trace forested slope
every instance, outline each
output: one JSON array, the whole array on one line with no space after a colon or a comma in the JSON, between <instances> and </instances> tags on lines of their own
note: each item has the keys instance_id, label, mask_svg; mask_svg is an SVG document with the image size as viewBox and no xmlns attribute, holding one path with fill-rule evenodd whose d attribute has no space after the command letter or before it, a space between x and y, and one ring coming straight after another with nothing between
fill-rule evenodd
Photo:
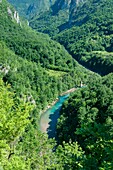
<instances>
[{"instance_id":1,"label":"forested slope","mask_svg":"<svg viewBox=\"0 0 113 170\"><path fill-rule=\"evenodd\" d=\"M30 26L34 29L38 31L46 33L50 35L51 36L53 36L58 33L64 29L69 28L67 27L71 27L70 26L72 15L71 13L77 9L80 4L83 4L84 0L74 0L76 1L70 0L56 0L54 4L50 7L50 9L37 15L34 15L29 21Z\"/></svg>"},{"instance_id":2,"label":"forested slope","mask_svg":"<svg viewBox=\"0 0 113 170\"><path fill-rule=\"evenodd\" d=\"M73 11L72 23L73 27L61 33L57 36L57 40L66 47L72 56L77 60L83 65L103 75L107 74L113 71L113 56L112 52L113 52L112 48L113 32L113 25L112 21L113 13L112 4L113 6L113 1L109 0L108 1L102 0L104 1L97 1L94 0L90 1L86 1L82 7L78 9L75 13Z\"/></svg>"},{"instance_id":3,"label":"forested slope","mask_svg":"<svg viewBox=\"0 0 113 170\"><path fill-rule=\"evenodd\" d=\"M78 155L78 165L82 165L80 169L84 169L95 170L102 169L106 170L109 169L113 169L113 156L112 158L113 150L113 74L109 74L109 75L103 78L104 79L91 80L89 85L88 86L81 89L79 89L73 94L70 97L64 104L61 111L61 115L58 122L57 130L58 136L58 140L61 145L64 145L64 142L68 143L78 142L82 149L81 151L82 153L82 158L81 155ZM71 151L70 155L67 154L68 159L67 164L65 158L64 159L64 165L65 169L69 168L72 169L76 168L76 164L75 161L76 159L73 152ZM65 150L64 148L64 152L65 154Z\"/></svg>"},{"instance_id":4,"label":"forested slope","mask_svg":"<svg viewBox=\"0 0 113 170\"><path fill-rule=\"evenodd\" d=\"M58 43L50 39L48 36L44 35L44 36L39 33L37 33L32 30L28 27L24 25L20 24L22 23L16 24L16 20L15 22L13 15L14 15L14 9L4 3L4 0L0 6L1 15L0 20L1 25L0 26L0 39L4 41L5 41L6 45L18 55L29 60L36 62L40 62L43 67L51 67L58 66L60 70L60 67L68 69L70 66L70 68L73 67L73 63L76 65L74 61L73 61L71 57L62 46ZM8 10L9 8L12 14L11 13L10 15ZM64 62L60 61L63 60ZM4 8L4 12L3 10Z\"/></svg>"},{"instance_id":5,"label":"forested slope","mask_svg":"<svg viewBox=\"0 0 113 170\"><path fill-rule=\"evenodd\" d=\"M0 1L0 79L0 147L0 168L4 170L18 170L53 169L61 167L63 166L58 164L58 156L53 153L53 149L56 145L53 140L48 140L47 134L42 134L39 129L39 123L40 111L46 107L50 103L57 98L60 93L72 87L80 85L81 79L84 83L88 81L88 77L93 76L98 76L95 74L93 74L82 67L76 62L72 58L64 48L59 44L49 38L49 37L39 33L37 33L32 30L22 22L20 17L17 24L17 18L15 18L15 11L13 7L4 0Z\"/></svg>"},{"instance_id":6,"label":"forested slope","mask_svg":"<svg viewBox=\"0 0 113 170\"><path fill-rule=\"evenodd\" d=\"M94 0L78 1L72 2L74 1L64 1L64 2L60 0L61 1L56 1L56 2L51 8L51 10L41 14L42 15L34 16L30 21L30 26L34 29L48 34L53 38L65 46L68 51L79 63L92 70L102 75L105 75L113 71L113 56L112 52L113 52L112 46L113 32L113 25L112 21L113 15L113 8L112 10L113 1L111 0L105 1L107 0L97 0L99 1Z\"/></svg>"},{"instance_id":7,"label":"forested slope","mask_svg":"<svg viewBox=\"0 0 113 170\"><path fill-rule=\"evenodd\" d=\"M113 170L113 83L113 73L109 74L112 70L112 19L111 21L112 13L112 1L90 1L82 6L83 10L79 13L77 18L74 18L74 12L72 17L73 21L73 24L79 25L61 33L55 38L59 41L65 45L65 46L79 62L90 68L102 74L107 74L105 77L101 77L87 70L78 64L68 53L63 46L49 38L49 36L39 33L37 33L31 29L17 17L17 12L15 17L15 9L4 0L0 1L0 169L7 170L59 170ZM39 127L39 123L40 111L43 109L64 91L70 88L80 86L81 81L85 84L82 88L78 88L69 98L64 104L61 110L60 116L57 127L57 137L58 135L57 145L55 140L49 139L47 135L40 132ZM84 14L86 17L86 11L88 16L84 20ZM103 6L104 13L102 10L102 4ZM92 9L91 13L88 12Z\"/></svg>"},{"instance_id":8,"label":"forested slope","mask_svg":"<svg viewBox=\"0 0 113 170\"><path fill-rule=\"evenodd\" d=\"M79 65L68 53L60 44L52 40L48 36L38 33L34 32L34 31L24 24L22 23L17 24L15 18L14 20L13 13L16 11L4 0L0 5L0 9L1 13L0 18L0 40L1 40L0 44L1 52L0 50L1 64L1 71L6 67L10 67L8 74L4 75L4 80L9 82L17 88L18 88L26 92L26 88L32 89L32 91L37 91L39 96L40 96L42 91L49 96L44 100L48 101L48 100L52 101L54 97L60 94L61 92L74 86L80 85L81 80L87 81L87 77L91 75L87 70ZM13 83L18 81L20 85ZM55 94L53 89L55 89L56 94ZM10 8L10 15L8 12ZM20 76L16 76L17 73ZM48 83L48 89L46 87ZM19 80L21 77L21 81ZM48 93L45 92L48 91ZM48 90L49 87L49 92Z\"/></svg>"}]
</instances>

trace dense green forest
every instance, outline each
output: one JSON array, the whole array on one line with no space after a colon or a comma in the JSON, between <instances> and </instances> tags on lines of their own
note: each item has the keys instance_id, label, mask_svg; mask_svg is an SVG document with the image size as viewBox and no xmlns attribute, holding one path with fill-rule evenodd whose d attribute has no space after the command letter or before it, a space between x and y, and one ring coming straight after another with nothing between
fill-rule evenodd
<instances>
[{"instance_id":1,"label":"dense green forest","mask_svg":"<svg viewBox=\"0 0 113 170\"><path fill-rule=\"evenodd\" d=\"M70 4L71 0L69 3L65 0L64 1L60 0L56 0L54 4L50 7L50 9L37 15L35 15L31 18L29 19L29 23L31 27L35 30L48 34L51 36L55 35L60 32L60 27L65 27L62 25L66 25L66 23L67 23L69 19L69 15L70 11L69 12Z\"/></svg>"},{"instance_id":2,"label":"dense green forest","mask_svg":"<svg viewBox=\"0 0 113 170\"><path fill-rule=\"evenodd\" d=\"M29 22L30 25L34 30L48 34L52 37L58 33L59 33L59 29L60 25L62 25L66 23L64 22L68 22L68 12L65 10L58 11L60 12L56 15L51 15L53 14L52 10L50 11L46 11L43 13L37 16L32 17Z\"/></svg>"},{"instance_id":3,"label":"dense green forest","mask_svg":"<svg viewBox=\"0 0 113 170\"><path fill-rule=\"evenodd\" d=\"M68 51L79 63L92 70L102 75L105 75L113 71L113 56L112 52L113 52L112 48L113 28L112 17L113 19L113 12L112 8L113 2L112 0L108 0L106 3L106 0L97 0L99 1L93 0L85 0L87 1L79 2L76 6L73 1L69 6L65 8L58 6L52 5L51 10L34 17L30 20L30 26L36 30L49 34L50 36L65 46L65 47ZM59 4L61 3L58 0ZM56 6L56 11L55 9Z\"/></svg>"},{"instance_id":4,"label":"dense green forest","mask_svg":"<svg viewBox=\"0 0 113 170\"><path fill-rule=\"evenodd\" d=\"M45 169L49 168L53 166L58 166L53 162L57 162L57 158L52 151L55 145L56 145L54 141L48 140L47 134L42 134L39 129L39 125L40 111L48 106L47 105L57 98L61 92L65 91L73 87L79 86L81 80L87 82L90 76L97 76L97 75L88 71L77 63L60 44L52 40L46 35L40 33L36 33L31 29L20 19L19 24L14 16L15 11L13 7L4 0L0 4L0 72L0 102L0 119L1 117L0 126L0 168L9 170L16 169ZM10 84L10 86L6 84Z\"/></svg>"},{"instance_id":5,"label":"dense green forest","mask_svg":"<svg viewBox=\"0 0 113 170\"><path fill-rule=\"evenodd\" d=\"M88 1L81 7L79 7L76 13L73 13L72 25L73 27L60 33L57 37L56 39L67 48L71 55L78 61L83 65L97 72L102 75L105 75L113 71L113 52L112 48L113 30L113 24L112 22L113 12L112 8L113 2L112 0L108 0L107 3L105 0L101 1L97 1L93 0L92 1Z\"/></svg>"},{"instance_id":6,"label":"dense green forest","mask_svg":"<svg viewBox=\"0 0 113 170\"><path fill-rule=\"evenodd\" d=\"M36 96L37 100L43 101L43 97L45 102L44 106L47 105L47 101L51 101L57 97L61 92L73 87L80 85L80 80L87 82L89 77L94 74L88 72L85 68L81 67L68 53L60 44L52 40L48 36L38 33L37 33L32 30L23 23L17 24L13 17L14 9L4 0L0 7L1 12L0 23L1 21L0 30L0 40L1 38L0 47L1 71L8 67L9 67L8 74L3 74L3 78L5 82L8 81L17 91L17 93L24 93L26 94L28 90L32 95ZM12 10L12 16L8 15L7 7ZM40 93L37 95L36 94L36 92Z\"/></svg>"},{"instance_id":7,"label":"dense green forest","mask_svg":"<svg viewBox=\"0 0 113 170\"><path fill-rule=\"evenodd\" d=\"M79 25L71 28L57 35L53 33L56 36L53 38L62 43L60 44L53 40L47 35L34 31L27 25L26 21L19 19L18 21L17 12L15 17L15 9L5 0L0 1L0 169L5 170L79 170L113 170L113 82L113 73L107 74L113 71L112 63L112 29L111 25L112 11L111 7L112 1L109 0L107 4L103 1L91 1L90 2L78 7L78 11L77 18L74 18L74 12L72 16L73 21L72 24ZM64 103L60 113L60 117L57 126L57 141L54 139L48 139L48 135L46 133L42 133L39 128L39 121L41 112L59 96L63 92L73 87L77 88ZM107 76L102 77L95 73L81 66L76 60L95 71ZM83 16L86 11L89 18L86 22ZM84 86L80 88L81 81L83 82ZM105 21L105 15L109 16ZM104 12L101 11L102 4ZM80 8L84 9L80 13ZM74 60L70 54L72 54L75 59ZM100 4L99 9L96 6ZM100 12L99 16L95 14ZM65 45L66 49L61 44ZM95 21L96 18L99 22Z\"/></svg>"},{"instance_id":8,"label":"dense green forest","mask_svg":"<svg viewBox=\"0 0 113 170\"><path fill-rule=\"evenodd\" d=\"M43 67L56 68L56 70L67 70L72 68L76 66L76 63L72 58L67 52L64 48L63 46L56 42L51 40L48 36L37 33L32 30L28 27L24 25L20 22L20 24L16 24L15 22L16 22L13 17L14 9L12 9L12 15L8 13L7 6L3 1L2 5L0 7L1 14L0 21L1 25L0 26L0 39L4 41L9 48L15 52L15 54L19 55L19 56L34 62L40 62ZM9 10L11 10L11 7L8 7ZM12 17L13 19L15 21L12 21ZM64 62L60 61L63 60ZM4 12L3 10L4 8Z\"/></svg>"},{"instance_id":9,"label":"dense green forest","mask_svg":"<svg viewBox=\"0 0 113 170\"><path fill-rule=\"evenodd\" d=\"M72 24L73 16L73 12L78 11L78 7L79 8L84 4L85 0L80 0L76 1L70 0L55 0L55 2L51 5L49 10L44 11L36 15L35 15L29 19L29 23L32 28L36 30L41 32L46 33L53 37L53 36L57 34L63 30L71 27L73 23Z\"/></svg>"},{"instance_id":10,"label":"dense green forest","mask_svg":"<svg viewBox=\"0 0 113 170\"><path fill-rule=\"evenodd\" d=\"M80 169L91 169L96 170L101 169L105 170L109 169L113 169L113 156L112 158L113 150L113 74L109 74L108 76L102 78L96 79L91 79L90 84L86 87L79 89L69 97L69 98L64 104L61 110L61 115L58 122L57 128L58 138L59 144L64 145L64 143L70 143L71 147L73 143L78 142L78 143L82 149L80 153L82 152L82 155L78 153L78 162L77 162L80 167L81 164L81 168L77 168ZM64 169L76 169L76 157L74 157L74 153L68 153L66 151L67 155L66 159L64 161ZM68 156L68 161L67 159Z\"/></svg>"}]
</instances>

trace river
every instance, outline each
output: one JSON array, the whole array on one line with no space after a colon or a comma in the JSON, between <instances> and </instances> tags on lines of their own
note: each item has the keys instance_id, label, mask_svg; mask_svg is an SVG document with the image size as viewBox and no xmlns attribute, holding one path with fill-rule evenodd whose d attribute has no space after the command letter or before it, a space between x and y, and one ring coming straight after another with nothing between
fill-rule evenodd
<instances>
[{"instance_id":1,"label":"river","mask_svg":"<svg viewBox=\"0 0 113 170\"><path fill-rule=\"evenodd\" d=\"M65 94L67 95L60 96L57 102L49 109L42 114L40 118L40 129L42 132L46 132L47 133L49 138L57 137L56 136L56 127L57 121L60 115L60 110L62 106L62 105L67 98L68 98L69 94Z\"/></svg>"}]
</instances>

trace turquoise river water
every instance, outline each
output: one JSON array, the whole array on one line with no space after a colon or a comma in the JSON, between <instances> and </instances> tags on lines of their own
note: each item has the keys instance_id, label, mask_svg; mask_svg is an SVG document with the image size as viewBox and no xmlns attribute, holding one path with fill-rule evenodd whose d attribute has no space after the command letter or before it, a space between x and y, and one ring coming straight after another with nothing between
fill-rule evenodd
<instances>
[{"instance_id":1,"label":"turquoise river water","mask_svg":"<svg viewBox=\"0 0 113 170\"><path fill-rule=\"evenodd\" d=\"M57 102L49 109L42 114L40 118L40 129L42 132L46 132L47 133L49 138L57 137L56 136L56 129L57 119L59 118L60 114L61 113L59 113L62 106L62 105L67 98L68 98L69 94L62 96L60 96Z\"/></svg>"}]
</instances>

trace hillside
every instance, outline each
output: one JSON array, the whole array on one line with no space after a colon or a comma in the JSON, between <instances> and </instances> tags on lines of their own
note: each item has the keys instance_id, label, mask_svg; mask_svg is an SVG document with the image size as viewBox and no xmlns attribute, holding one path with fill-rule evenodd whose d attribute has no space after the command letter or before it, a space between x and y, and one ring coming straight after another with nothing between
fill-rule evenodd
<instances>
[{"instance_id":1,"label":"hillside","mask_svg":"<svg viewBox=\"0 0 113 170\"><path fill-rule=\"evenodd\" d=\"M32 170L41 169L50 169L56 167L59 169L58 158L53 151L53 149L56 145L54 140L48 140L48 136L40 132L39 127L40 112L44 109L51 103L63 92L73 87L80 85L81 80L86 83L91 76L97 77L97 75L90 72L78 64L69 54L59 43L54 41L48 36L34 31L30 28L22 21L15 9L5 0L0 1L0 70L0 140L0 148L1 152L0 157L0 168L6 170L17 170L34 169Z\"/></svg>"},{"instance_id":2,"label":"hillside","mask_svg":"<svg viewBox=\"0 0 113 170\"><path fill-rule=\"evenodd\" d=\"M33 16L29 21L30 26L34 29L38 31L46 33L50 35L51 36L53 36L58 33L62 30L70 27L72 18L72 14L77 8L83 4L84 0L74 0L76 1L70 0L56 0L54 4L51 6L49 11L46 11L40 14Z\"/></svg>"},{"instance_id":3,"label":"hillside","mask_svg":"<svg viewBox=\"0 0 113 170\"><path fill-rule=\"evenodd\" d=\"M25 21L21 20L17 11L5 0L1 0L0 3L0 169L5 170L113 170L113 82L112 63L113 56L112 45L112 1L98 0L82 1L61 0L57 1L51 6L52 14L55 17L61 14L65 14L61 21L65 22L64 17L71 16L71 22L66 18L66 24L67 30L62 29L60 33L53 32L54 38L62 44L60 44L43 33L36 32L29 27ZM52 138L48 138L48 134L40 132L39 123L41 115L51 104L55 102L59 95L63 94L73 87L75 91L71 93L61 109L57 125L56 140ZM76 60L95 71L103 75L108 74L102 77L80 65ZM51 2L49 1L36 1L39 2ZM51 113L56 116L56 112ZM63 12L66 11L69 15ZM70 55L71 53L75 59Z\"/></svg>"},{"instance_id":4,"label":"hillside","mask_svg":"<svg viewBox=\"0 0 113 170\"><path fill-rule=\"evenodd\" d=\"M57 129L59 145L60 144L66 147L66 143L70 144L70 152L68 152L64 148L63 152L65 156L62 161L65 168L67 167L71 169L84 169L92 170L105 169L105 170L109 169L113 169L113 159L112 155L113 151L113 74L110 74L105 77L101 79L92 79L87 87L82 88L81 90L79 89L71 95L67 101L64 104L61 111L61 115L58 122ZM74 156L73 149L75 145L72 145L73 142L78 144L81 148L78 155L78 161L76 164L76 151Z\"/></svg>"},{"instance_id":5,"label":"hillside","mask_svg":"<svg viewBox=\"0 0 113 170\"><path fill-rule=\"evenodd\" d=\"M94 0L89 0L91 1L85 0L87 1L56 1L54 5L52 6L50 11L34 17L30 20L30 26L34 29L48 34L54 39L61 43L68 51L79 63L92 70L102 75L105 75L113 71L112 37L113 37L112 22L113 12L112 8L113 2L110 0L106 1L106 0L101 1L101 0L96 1Z\"/></svg>"},{"instance_id":6,"label":"hillside","mask_svg":"<svg viewBox=\"0 0 113 170\"><path fill-rule=\"evenodd\" d=\"M1 61L0 59L1 65L1 69L4 69L4 67L9 67L10 71L4 77L4 82L8 81L16 91L18 94L18 90L21 94L21 90L26 93L29 91L33 96L37 92L39 97L37 102L44 101L40 98L44 98L45 104L42 103L42 107L46 106L48 102L50 102L58 96L61 92L66 90L72 87L79 86L82 79L85 84L87 82L89 77L93 74L78 64L69 54L65 49L65 48L58 43L54 41L48 36L34 31L24 23L20 19L18 14L13 7L4 0L0 5L0 24L1 22L0 29L0 46L1 50L0 53ZM15 12L17 15L19 19L15 18ZM12 71L12 64L13 65L13 69L18 71ZM10 60L8 59L10 55ZM45 97L43 96L45 92ZM17 76L15 75L20 74ZM20 80L21 77L21 82Z\"/></svg>"},{"instance_id":7,"label":"hillside","mask_svg":"<svg viewBox=\"0 0 113 170\"><path fill-rule=\"evenodd\" d=\"M38 33L35 32L26 25L22 23L21 22L20 20L18 24L17 25L17 21L13 16L16 11L9 6L11 5L7 5L3 2L5 2L4 0L0 6L1 15L0 20L1 24L0 27L1 32L0 33L0 39L3 40L10 49L15 52L15 54L21 57L37 63L40 62L43 67L52 68L58 70L63 70L67 72L69 68L70 69L73 68L78 65L77 62L72 59L72 58L64 48L63 46L62 46L58 43L50 39L49 36L48 36ZM4 8L4 12L3 10ZM63 59L63 63L62 61Z\"/></svg>"},{"instance_id":8,"label":"hillside","mask_svg":"<svg viewBox=\"0 0 113 170\"><path fill-rule=\"evenodd\" d=\"M113 56L112 51L113 53L112 46L112 39L113 35L112 26L112 21L113 11L111 5L112 7L113 2L111 0L107 1L96 1L90 1L83 5L77 12L77 15L75 12L75 16L73 13L73 21L74 27L71 28L59 34L56 39L67 48L67 49L73 57L83 65L91 69L92 70L97 72L103 75L107 74L113 71Z\"/></svg>"},{"instance_id":9,"label":"hillside","mask_svg":"<svg viewBox=\"0 0 113 170\"><path fill-rule=\"evenodd\" d=\"M48 0L37 0L39 1L35 0L8 0L8 2L9 2L16 8L20 15L28 19L35 15L35 14L37 15L47 10L49 10L50 6L54 3L55 0L50 0L52 1Z\"/></svg>"}]
</instances>

